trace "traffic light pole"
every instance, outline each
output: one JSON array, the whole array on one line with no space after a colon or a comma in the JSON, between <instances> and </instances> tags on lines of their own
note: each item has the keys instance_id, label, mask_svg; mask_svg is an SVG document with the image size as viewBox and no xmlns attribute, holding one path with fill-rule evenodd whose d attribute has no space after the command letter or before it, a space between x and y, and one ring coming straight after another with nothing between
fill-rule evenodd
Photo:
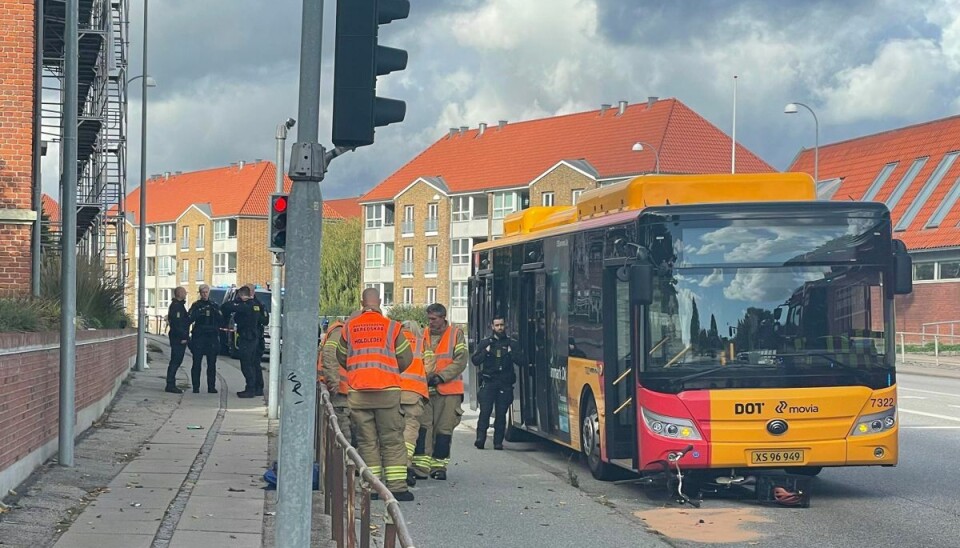
<instances>
[{"instance_id":1,"label":"traffic light pole","mask_svg":"<svg viewBox=\"0 0 960 548\"><path fill-rule=\"evenodd\" d=\"M273 252L273 258L271 288L271 313L269 323L269 331L271 339L271 345L269 357L268 414L268 418L274 420L278 418L279 408L279 394L281 341L282 337L281 328L282 306L281 296L282 286L282 265L281 254ZM292 118L278 126L276 136L275 192L280 194L284 191L283 179L285 146L288 130L295 122Z\"/></svg>"},{"instance_id":2,"label":"traffic light pole","mask_svg":"<svg viewBox=\"0 0 960 548\"><path fill-rule=\"evenodd\" d=\"M323 4L323 0L303 0L298 123L298 141L291 152L290 173L293 184L289 202L286 257L287 279L282 329L284 344L282 356L280 396L282 409L280 429L278 475L278 500L275 545L281 547L310 547L312 503L312 467L314 459L317 342L320 284L319 270L322 221L322 197L320 187L325 167L324 150L318 140Z\"/></svg>"}]
</instances>

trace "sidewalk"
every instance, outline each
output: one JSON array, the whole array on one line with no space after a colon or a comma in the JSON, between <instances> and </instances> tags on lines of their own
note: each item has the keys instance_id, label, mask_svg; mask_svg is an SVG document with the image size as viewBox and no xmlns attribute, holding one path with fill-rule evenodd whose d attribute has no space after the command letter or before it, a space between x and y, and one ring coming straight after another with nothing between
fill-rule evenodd
<instances>
[{"instance_id":1,"label":"sidewalk","mask_svg":"<svg viewBox=\"0 0 960 548\"><path fill-rule=\"evenodd\" d=\"M908 353L904 361L899 353L897 356L897 371L906 374L913 374L927 376L956 378L960 378L960 357L956 356L940 356L938 365L936 356L924 354L914 354Z\"/></svg>"},{"instance_id":2,"label":"sidewalk","mask_svg":"<svg viewBox=\"0 0 960 548\"><path fill-rule=\"evenodd\" d=\"M244 384L235 359L218 358L219 394L193 394L189 389L189 351L178 376L178 385L188 390L182 395L162 393L169 348L162 337L149 337L149 346L162 352L150 352L150 370L132 374L106 417L78 440L75 467L68 469L48 464L21 486L22 493L10 501L11 511L0 516L0 546L76 548L203 547L222 546L260 548L262 543L267 492L261 476L270 462L268 450L269 427L263 398L239 399L235 394Z\"/></svg>"}]
</instances>

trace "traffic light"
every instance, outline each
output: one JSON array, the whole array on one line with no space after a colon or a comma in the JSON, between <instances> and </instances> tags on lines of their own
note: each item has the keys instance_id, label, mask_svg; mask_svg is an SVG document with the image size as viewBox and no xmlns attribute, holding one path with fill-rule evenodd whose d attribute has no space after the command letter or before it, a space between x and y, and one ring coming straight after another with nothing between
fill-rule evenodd
<instances>
[{"instance_id":1,"label":"traffic light","mask_svg":"<svg viewBox=\"0 0 960 548\"><path fill-rule=\"evenodd\" d=\"M279 253L285 251L286 244L287 226L288 194L270 194L270 201L269 225L268 234L268 249L273 252Z\"/></svg>"},{"instance_id":2,"label":"traffic light","mask_svg":"<svg viewBox=\"0 0 960 548\"><path fill-rule=\"evenodd\" d=\"M377 45L379 26L395 20L408 18L410 6L409 0L338 0L337 5L333 125L332 141L336 146L347 147L367 146L374 143L374 128L403 121L406 109L405 101L376 97L376 77L406 68L408 55L405 50L386 47Z\"/></svg>"}]
</instances>

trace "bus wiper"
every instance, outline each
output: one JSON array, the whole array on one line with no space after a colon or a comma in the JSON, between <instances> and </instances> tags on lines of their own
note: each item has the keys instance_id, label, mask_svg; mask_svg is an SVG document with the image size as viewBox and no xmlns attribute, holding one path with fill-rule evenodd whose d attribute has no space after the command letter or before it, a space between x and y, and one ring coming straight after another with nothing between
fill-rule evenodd
<instances>
[{"instance_id":1,"label":"bus wiper","mask_svg":"<svg viewBox=\"0 0 960 548\"><path fill-rule=\"evenodd\" d=\"M759 369L755 366L745 365L733 365L729 366L721 366L694 373L673 379L669 380L672 387L678 384L682 386L685 382L710 375L714 373L728 370L751 369Z\"/></svg>"}]
</instances>

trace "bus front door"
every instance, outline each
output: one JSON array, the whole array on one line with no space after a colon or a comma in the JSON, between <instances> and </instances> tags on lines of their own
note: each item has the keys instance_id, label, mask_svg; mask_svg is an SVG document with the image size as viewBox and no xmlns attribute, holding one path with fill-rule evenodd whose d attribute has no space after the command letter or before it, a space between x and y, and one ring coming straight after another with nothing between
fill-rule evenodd
<instances>
[{"instance_id":1,"label":"bus front door","mask_svg":"<svg viewBox=\"0 0 960 548\"><path fill-rule=\"evenodd\" d=\"M521 274L522 283L521 288L520 341L527 366L518 375L521 393L521 408L524 426L544 428L539 418L546 415L538 411L538 406L546 402L538 402L538 386L542 383L538 377L546 372L546 351L545 290L546 276L543 270L525 272Z\"/></svg>"},{"instance_id":2,"label":"bus front door","mask_svg":"<svg viewBox=\"0 0 960 548\"><path fill-rule=\"evenodd\" d=\"M609 266L604 269L603 304L604 361L603 378L606 453L607 459L633 459L632 468L636 469L636 387L635 369L633 365L634 343L639 326L639 307L630 303L629 268L622 266Z\"/></svg>"}]
</instances>

